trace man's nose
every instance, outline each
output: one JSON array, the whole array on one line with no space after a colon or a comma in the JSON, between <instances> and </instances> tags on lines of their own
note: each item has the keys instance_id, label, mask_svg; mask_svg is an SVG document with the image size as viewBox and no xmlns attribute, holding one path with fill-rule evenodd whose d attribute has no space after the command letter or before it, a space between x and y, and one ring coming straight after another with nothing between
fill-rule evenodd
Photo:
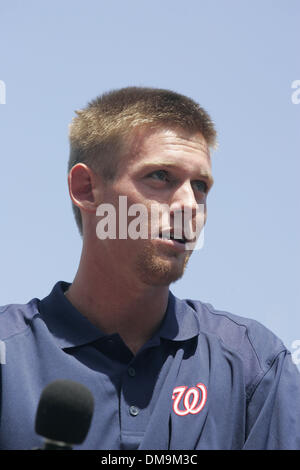
<instances>
[{"instance_id":1,"label":"man's nose","mask_svg":"<svg viewBox=\"0 0 300 470\"><path fill-rule=\"evenodd\" d=\"M183 234L187 240L193 240L198 238L206 220L206 207L205 202L198 203L191 183L188 181L177 188L173 195L172 200L170 203L170 221L175 231L175 235L181 237L183 229Z\"/></svg>"},{"instance_id":2,"label":"man's nose","mask_svg":"<svg viewBox=\"0 0 300 470\"><path fill-rule=\"evenodd\" d=\"M173 193L171 202L170 203L170 213L184 212L186 210L190 211L191 215L195 215L196 211L197 211L198 207L197 201L195 197L194 191L189 181L184 183Z\"/></svg>"}]
</instances>

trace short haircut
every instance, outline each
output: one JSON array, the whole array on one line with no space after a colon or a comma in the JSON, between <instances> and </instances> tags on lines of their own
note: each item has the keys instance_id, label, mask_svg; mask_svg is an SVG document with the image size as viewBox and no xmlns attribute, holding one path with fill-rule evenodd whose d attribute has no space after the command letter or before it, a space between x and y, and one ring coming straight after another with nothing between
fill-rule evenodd
<instances>
[{"instance_id":1,"label":"short haircut","mask_svg":"<svg viewBox=\"0 0 300 470\"><path fill-rule=\"evenodd\" d=\"M105 181L113 180L117 171L119 159L130 151L130 138L133 134L133 129L148 128L179 128L192 133L198 132L202 134L208 146L213 148L216 144L216 132L213 122L206 111L190 98L170 90L144 87L127 87L122 89L112 90L105 93L88 103L84 109L76 111L77 116L73 118L69 128L70 152L68 167L68 172L76 163L84 163L97 173L101 174ZM79 208L73 204L75 219L80 233L82 236L82 220Z\"/></svg>"}]
</instances>

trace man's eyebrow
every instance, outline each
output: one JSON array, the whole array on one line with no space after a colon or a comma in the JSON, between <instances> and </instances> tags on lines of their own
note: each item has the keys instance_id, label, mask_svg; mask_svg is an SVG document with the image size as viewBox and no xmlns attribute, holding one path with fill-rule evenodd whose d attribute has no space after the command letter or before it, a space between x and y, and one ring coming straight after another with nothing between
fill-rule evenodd
<instances>
[{"instance_id":1,"label":"man's eyebrow","mask_svg":"<svg viewBox=\"0 0 300 470\"><path fill-rule=\"evenodd\" d=\"M164 167L178 169L178 165L172 161L162 160L163 161L158 161L152 162L154 161L144 162L142 163L140 169L142 169L146 171L149 170L154 171L157 169L161 169ZM205 169L201 169L199 173L198 171L199 178L205 178L209 183L212 186L214 182L211 172Z\"/></svg>"}]
</instances>

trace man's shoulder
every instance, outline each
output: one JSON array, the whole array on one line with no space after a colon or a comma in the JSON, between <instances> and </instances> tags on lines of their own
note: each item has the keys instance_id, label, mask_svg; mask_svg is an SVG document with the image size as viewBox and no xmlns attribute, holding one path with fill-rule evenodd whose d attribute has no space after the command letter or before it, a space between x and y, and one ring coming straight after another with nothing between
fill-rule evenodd
<instances>
[{"instance_id":1,"label":"man's shoulder","mask_svg":"<svg viewBox=\"0 0 300 470\"><path fill-rule=\"evenodd\" d=\"M5 340L11 337L26 331L30 325L33 319L39 314L38 307L39 299L34 298L27 303L23 304L8 304L0 307L0 339Z\"/></svg>"},{"instance_id":2,"label":"man's shoulder","mask_svg":"<svg viewBox=\"0 0 300 470\"><path fill-rule=\"evenodd\" d=\"M204 334L216 337L226 350L236 351L242 360L249 375L253 377L253 373L258 378L264 374L270 367L278 355L284 351L289 353L281 340L268 328L256 320L238 315L224 310L215 309L211 304L195 300L186 299L187 304L194 309L199 319L200 327L200 331Z\"/></svg>"},{"instance_id":3,"label":"man's shoulder","mask_svg":"<svg viewBox=\"0 0 300 470\"><path fill-rule=\"evenodd\" d=\"M188 300L185 301L198 312L201 323L201 328L216 334L226 343L230 343L238 347L241 342L246 338L250 342L254 349L260 349L264 350L264 346L268 346L279 350L285 349L285 347L281 340L268 328L258 321L254 319L238 315L224 310L216 309L213 305L196 300Z\"/></svg>"}]
</instances>

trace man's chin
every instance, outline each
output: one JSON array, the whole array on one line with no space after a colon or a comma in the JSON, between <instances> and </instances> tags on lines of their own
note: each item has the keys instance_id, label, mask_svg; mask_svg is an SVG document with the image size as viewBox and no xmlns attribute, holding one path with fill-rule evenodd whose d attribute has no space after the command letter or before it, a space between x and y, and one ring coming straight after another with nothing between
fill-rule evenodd
<instances>
[{"instance_id":1,"label":"man's chin","mask_svg":"<svg viewBox=\"0 0 300 470\"><path fill-rule=\"evenodd\" d=\"M177 257L159 256L152 253L145 253L144 256L139 259L138 266L139 278L148 285L166 286L179 280L183 275L191 253L187 252L183 256Z\"/></svg>"}]
</instances>

